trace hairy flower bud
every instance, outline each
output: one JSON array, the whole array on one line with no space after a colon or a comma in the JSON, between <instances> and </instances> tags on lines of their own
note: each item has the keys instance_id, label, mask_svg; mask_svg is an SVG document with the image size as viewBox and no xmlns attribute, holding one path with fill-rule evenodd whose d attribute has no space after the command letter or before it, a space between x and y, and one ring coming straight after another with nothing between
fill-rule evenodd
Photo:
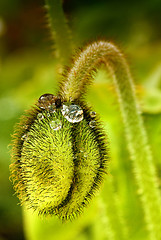
<instances>
[{"instance_id":1,"label":"hairy flower bud","mask_svg":"<svg viewBox=\"0 0 161 240\"><path fill-rule=\"evenodd\" d=\"M106 139L99 122L96 113L90 110L82 101L69 103L70 102L63 102L60 98L50 94L44 94L39 99L37 105L24 116L16 128L13 142L11 171L14 187L22 204L25 203L30 208L42 215L56 215L60 218L65 220L70 219L78 215L86 205L99 187L106 169L108 157L107 148L105 143Z\"/></svg>"}]
</instances>

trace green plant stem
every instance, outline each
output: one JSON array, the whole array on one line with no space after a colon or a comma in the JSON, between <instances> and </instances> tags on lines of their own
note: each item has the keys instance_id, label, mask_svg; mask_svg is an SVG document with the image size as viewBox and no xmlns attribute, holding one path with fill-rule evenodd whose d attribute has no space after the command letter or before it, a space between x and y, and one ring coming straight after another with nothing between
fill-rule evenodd
<instances>
[{"instance_id":1,"label":"green plant stem","mask_svg":"<svg viewBox=\"0 0 161 240\"><path fill-rule=\"evenodd\" d=\"M57 54L61 64L64 65L68 64L69 62L72 51L72 45L71 40L70 31L66 22L66 19L63 12L62 5L60 0L45 0L48 16L49 23L52 35L53 38L56 45L55 49L56 49L57 52L55 53Z\"/></svg>"},{"instance_id":2,"label":"green plant stem","mask_svg":"<svg viewBox=\"0 0 161 240\"><path fill-rule=\"evenodd\" d=\"M86 89L92 82L93 73L97 70L101 63L105 63L107 69L111 72L117 93L124 124L127 139L127 143L130 154L133 161L134 171L145 214L145 218L150 235L149 234L151 240L156 240L160 239L161 233L160 222L161 224L161 203L156 174L151 151L148 143L147 136L136 97L133 81L128 66L124 57L117 47L112 44L105 41L98 41L86 47L75 60L73 66L67 75L67 79L62 84L61 89L62 97L67 101L75 100L82 97L86 91Z\"/></svg>"},{"instance_id":3,"label":"green plant stem","mask_svg":"<svg viewBox=\"0 0 161 240\"><path fill-rule=\"evenodd\" d=\"M114 191L114 184L111 176L107 176L107 178L104 185L104 190L106 191L102 191L101 195L100 204L100 208L102 208L102 218L104 214L104 218L108 221L106 221L106 224L104 224L104 230L106 234L110 240L123 240L127 239L127 228L126 228L124 220L119 207L118 201L118 197Z\"/></svg>"},{"instance_id":4,"label":"green plant stem","mask_svg":"<svg viewBox=\"0 0 161 240\"><path fill-rule=\"evenodd\" d=\"M101 198L98 199L99 215L99 220L97 217L97 220L95 224L95 229L98 231L94 234L98 237L96 239L117 240L115 234L116 233L113 228L111 221L111 216L108 211L107 213L107 208L109 205L107 206ZM100 239L100 234L104 235L103 236L102 235ZM96 229L99 228L98 230Z\"/></svg>"}]
</instances>

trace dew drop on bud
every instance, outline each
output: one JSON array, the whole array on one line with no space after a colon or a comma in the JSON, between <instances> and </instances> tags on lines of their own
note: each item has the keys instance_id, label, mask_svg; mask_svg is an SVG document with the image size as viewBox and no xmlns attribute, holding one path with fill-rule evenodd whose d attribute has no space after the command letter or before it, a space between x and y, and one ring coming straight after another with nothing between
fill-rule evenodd
<instances>
[{"instance_id":1,"label":"dew drop on bud","mask_svg":"<svg viewBox=\"0 0 161 240\"><path fill-rule=\"evenodd\" d=\"M92 118L96 117L96 112L95 111L91 111L90 114L91 119Z\"/></svg>"},{"instance_id":2,"label":"dew drop on bud","mask_svg":"<svg viewBox=\"0 0 161 240\"><path fill-rule=\"evenodd\" d=\"M90 127L92 128L96 127L96 121L90 121L89 124Z\"/></svg>"},{"instance_id":3,"label":"dew drop on bud","mask_svg":"<svg viewBox=\"0 0 161 240\"><path fill-rule=\"evenodd\" d=\"M23 134L25 135L22 135L21 140L24 140L22 141L26 140L27 136L27 134Z\"/></svg>"},{"instance_id":4,"label":"dew drop on bud","mask_svg":"<svg viewBox=\"0 0 161 240\"><path fill-rule=\"evenodd\" d=\"M50 104L51 106L52 99L53 101L54 95L52 94L43 94L38 100L39 107L42 109L46 109Z\"/></svg>"},{"instance_id":5,"label":"dew drop on bud","mask_svg":"<svg viewBox=\"0 0 161 240\"><path fill-rule=\"evenodd\" d=\"M47 115L48 118L52 115L48 112Z\"/></svg>"},{"instance_id":6,"label":"dew drop on bud","mask_svg":"<svg viewBox=\"0 0 161 240\"><path fill-rule=\"evenodd\" d=\"M77 105L72 105L66 106L68 105L63 105L62 109L61 111L63 115L69 122L74 123L79 122L83 120L83 110Z\"/></svg>"},{"instance_id":7,"label":"dew drop on bud","mask_svg":"<svg viewBox=\"0 0 161 240\"><path fill-rule=\"evenodd\" d=\"M54 120L49 123L49 124L51 128L51 129L56 131L60 129L61 129L62 125L62 122L58 119L56 120Z\"/></svg>"},{"instance_id":8,"label":"dew drop on bud","mask_svg":"<svg viewBox=\"0 0 161 240\"><path fill-rule=\"evenodd\" d=\"M55 112L56 108L59 108L61 105L61 101L60 97L55 96L52 94L43 94L39 99L38 101L38 105L41 109L50 111L51 112Z\"/></svg>"},{"instance_id":9,"label":"dew drop on bud","mask_svg":"<svg viewBox=\"0 0 161 240\"><path fill-rule=\"evenodd\" d=\"M44 116L42 113L38 113L37 115L37 119L40 120L41 120L45 117Z\"/></svg>"}]
</instances>

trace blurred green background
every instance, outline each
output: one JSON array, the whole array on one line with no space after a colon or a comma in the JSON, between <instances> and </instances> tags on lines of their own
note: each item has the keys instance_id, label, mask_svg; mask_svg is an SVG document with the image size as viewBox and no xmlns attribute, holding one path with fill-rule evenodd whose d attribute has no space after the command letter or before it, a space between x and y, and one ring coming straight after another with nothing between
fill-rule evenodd
<instances>
[{"instance_id":1,"label":"blurred green background","mask_svg":"<svg viewBox=\"0 0 161 240\"><path fill-rule=\"evenodd\" d=\"M11 136L15 124L26 108L27 109L44 93L54 93L57 89L57 82L60 78L59 69L59 63L54 54L45 16L44 4L43 0L0 0L0 240L24 240L49 239L83 240L91 239L100 240L107 239L104 229L109 227L104 219L106 210L103 203L108 196L110 201L110 190L117 194L119 210L123 213L130 239L148 239L144 223L143 212L139 199L133 171L126 147L122 122L118 108L115 90L110 81L106 81L109 77L102 68L97 74L95 83L91 88L87 97L87 101L100 116L109 137L111 161L109 169L110 174L101 191L101 200L97 196L84 212L80 218L71 223L63 224L55 218L45 220L39 219L34 215L22 210L14 193L9 177L10 151ZM161 176L161 71L161 0L110 1L106 0L81 1L65 0L63 6L72 34L75 47L80 47L92 40L106 39L115 43L125 52L134 77L137 93L142 109L144 119L155 160L160 182ZM109 189L111 180L113 189Z\"/></svg>"}]
</instances>

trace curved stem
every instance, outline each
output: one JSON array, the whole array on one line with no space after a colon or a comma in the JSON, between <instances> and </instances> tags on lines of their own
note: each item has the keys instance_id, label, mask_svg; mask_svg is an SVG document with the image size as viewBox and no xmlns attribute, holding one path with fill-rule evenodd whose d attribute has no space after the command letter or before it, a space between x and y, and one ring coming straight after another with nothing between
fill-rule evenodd
<instances>
[{"instance_id":1,"label":"curved stem","mask_svg":"<svg viewBox=\"0 0 161 240\"><path fill-rule=\"evenodd\" d=\"M59 59L63 66L69 63L70 58L72 51L72 45L71 40L70 31L66 22L66 20L63 12L62 5L60 0L45 0L47 9L49 22L51 33L56 45L57 53Z\"/></svg>"},{"instance_id":2,"label":"curved stem","mask_svg":"<svg viewBox=\"0 0 161 240\"><path fill-rule=\"evenodd\" d=\"M146 132L144 128L143 121L140 114L140 110L136 99L134 86L128 66L125 59L120 51L112 44L105 41L98 41L100 42L95 42L87 47L76 59L71 69L67 75L66 80L61 85L61 94L65 101L73 101L76 99L81 98L86 91L87 87L92 83L92 75L98 68L102 62L106 65L107 69L112 73L113 79L117 92L126 134L128 147L133 163L135 175L145 214L145 218L151 239L160 239L161 233L160 222L161 224L161 201L157 181L156 173L150 148L148 144Z\"/></svg>"}]
</instances>

